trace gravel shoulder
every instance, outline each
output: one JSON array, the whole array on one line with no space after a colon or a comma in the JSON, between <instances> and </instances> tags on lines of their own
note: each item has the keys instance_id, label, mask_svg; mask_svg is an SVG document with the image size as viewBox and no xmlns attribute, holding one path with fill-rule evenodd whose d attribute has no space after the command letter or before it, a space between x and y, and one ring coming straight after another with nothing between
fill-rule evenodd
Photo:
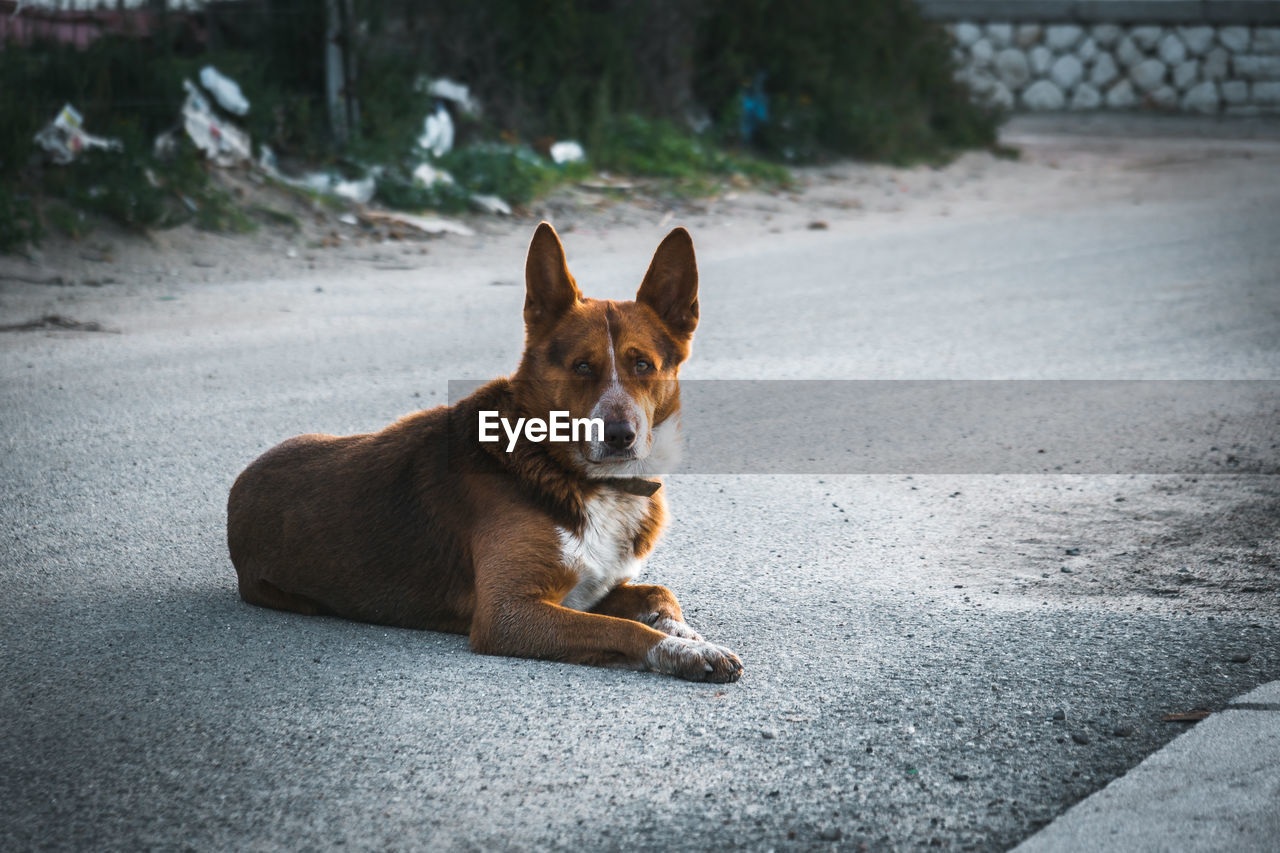
<instances>
[{"instance_id":1,"label":"gravel shoulder","mask_svg":"<svg viewBox=\"0 0 1280 853\"><path fill-rule=\"evenodd\" d=\"M570 255L640 251L673 224L683 224L699 236L699 246L715 247L803 239L810 230L898 231L949 218L1003 218L1127 201L1136 206L1203 195L1207 204L1225 193L1263 203L1272 198L1268 169L1280 152L1280 121L1240 119L1232 122L1180 116L1040 115L1017 116L1003 129L1001 141L1019 153L1015 160L980 152L965 154L946 166L905 168L850 162L795 169L796 185L790 192L731 189L710 199L682 200L653 195L642 181L631 192L605 192L571 185L513 217L469 215L455 219L476 232L474 238L423 235L406 228L371 228L343 223L334 209L291 200L298 227L266 226L250 235L218 235L187 226L139 235L106 224L81 241L55 236L33 254L0 256L0 309L6 322L44 308L55 310L131 295L146 297L166 289L211 283L295 279L360 278L382 272L421 272L428 276L476 266L479 257L507 254L525 246L538 219L549 219L566 238ZM227 178L248 197L257 191L253 183L234 173ZM519 284L518 277L504 267L494 284Z\"/></svg>"}]
</instances>

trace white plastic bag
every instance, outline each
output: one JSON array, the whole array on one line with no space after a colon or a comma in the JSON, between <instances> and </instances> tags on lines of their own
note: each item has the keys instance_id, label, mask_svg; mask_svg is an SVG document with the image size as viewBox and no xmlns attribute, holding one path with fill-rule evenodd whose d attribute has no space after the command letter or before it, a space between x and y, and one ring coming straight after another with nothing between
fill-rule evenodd
<instances>
[{"instance_id":1,"label":"white plastic bag","mask_svg":"<svg viewBox=\"0 0 1280 853\"><path fill-rule=\"evenodd\" d=\"M243 94L238 84L218 71L214 66L208 65L201 70L199 78L201 85L211 94L221 107L234 114L242 116L249 112L250 104Z\"/></svg>"},{"instance_id":2,"label":"white plastic bag","mask_svg":"<svg viewBox=\"0 0 1280 853\"><path fill-rule=\"evenodd\" d=\"M453 184L454 180L449 172L434 167L427 163L421 163L413 171L412 175L416 183L429 187L437 183L448 184Z\"/></svg>"},{"instance_id":3,"label":"white plastic bag","mask_svg":"<svg viewBox=\"0 0 1280 853\"><path fill-rule=\"evenodd\" d=\"M54 119L36 134L34 141L47 152L55 163L62 165L68 164L77 158L83 150L96 149L112 151L123 151L123 143L118 140L94 136L84 131L82 115L70 104L66 104Z\"/></svg>"},{"instance_id":4,"label":"white plastic bag","mask_svg":"<svg viewBox=\"0 0 1280 853\"><path fill-rule=\"evenodd\" d=\"M448 110L441 104L436 110L428 115L424 121L424 131L417 141L418 145L437 158L452 150L454 138L454 125Z\"/></svg>"},{"instance_id":5,"label":"white plastic bag","mask_svg":"<svg viewBox=\"0 0 1280 853\"><path fill-rule=\"evenodd\" d=\"M479 115L480 111L479 105L470 94L468 86L446 78L437 78L430 81L420 78L415 85L416 91L424 91L431 97L452 102L464 113L470 115Z\"/></svg>"},{"instance_id":6,"label":"white plastic bag","mask_svg":"<svg viewBox=\"0 0 1280 853\"><path fill-rule=\"evenodd\" d=\"M208 101L190 80L183 80L188 97L182 108L184 129L195 145L219 166L227 167L251 158L251 146L248 134L233 124L214 115Z\"/></svg>"},{"instance_id":7,"label":"white plastic bag","mask_svg":"<svg viewBox=\"0 0 1280 853\"><path fill-rule=\"evenodd\" d=\"M585 152L580 143L571 140L557 141L550 146L549 153L553 162L559 165L582 162L586 160Z\"/></svg>"}]
</instances>

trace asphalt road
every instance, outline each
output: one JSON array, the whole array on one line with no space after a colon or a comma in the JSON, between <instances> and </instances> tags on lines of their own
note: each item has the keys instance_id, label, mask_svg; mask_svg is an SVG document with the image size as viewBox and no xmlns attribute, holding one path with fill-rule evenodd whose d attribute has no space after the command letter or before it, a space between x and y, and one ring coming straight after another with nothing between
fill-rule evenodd
<instances>
[{"instance_id":1,"label":"asphalt road","mask_svg":"<svg viewBox=\"0 0 1280 853\"><path fill-rule=\"evenodd\" d=\"M514 849L571 846L666 849L1007 848L1139 761L1179 731L1162 713L1210 707L1280 675L1280 581L1276 580L1280 485L1272 475L1215 475L684 475L668 483L674 522L645 575L676 590L694 627L740 654L747 672L737 685L693 685L658 676L472 655L463 638L257 610L238 601L224 542L225 496L234 476L259 452L293 433L368 431L446 397L446 381L506 373L519 357L521 288L491 284L520 277L519 242L489 243L437 273L376 271L358 277L140 286L123 295L90 295L75 309L119 332L0 335L0 649L0 849ZM1280 378L1280 157L1274 146L1163 170L1145 202L1110 195L1093 204L1043 205L1031 214L983 210L742 239L729 229L699 235L703 319L687 376L702 378ZM609 243L566 235L574 271L588 295L627 297L662 232L656 228ZM7 310L27 297L5 284Z\"/></svg>"}]
</instances>

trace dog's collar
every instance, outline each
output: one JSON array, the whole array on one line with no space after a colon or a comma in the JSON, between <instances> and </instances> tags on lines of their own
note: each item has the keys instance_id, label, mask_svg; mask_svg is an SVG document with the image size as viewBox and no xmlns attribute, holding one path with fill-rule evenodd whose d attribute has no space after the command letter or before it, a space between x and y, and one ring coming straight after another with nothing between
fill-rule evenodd
<instances>
[{"instance_id":1,"label":"dog's collar","mask_svg":"<svg viewBox=\"0 0 1280 853\"><path fill-rule=\"evenodd\" d=\"M649 497L655 494L662 486L662 480L651 480L639 477L618 477L614 478L606 478L600 481L615 489L630 494L643 497Z\"/></svg>"}]
</instances>

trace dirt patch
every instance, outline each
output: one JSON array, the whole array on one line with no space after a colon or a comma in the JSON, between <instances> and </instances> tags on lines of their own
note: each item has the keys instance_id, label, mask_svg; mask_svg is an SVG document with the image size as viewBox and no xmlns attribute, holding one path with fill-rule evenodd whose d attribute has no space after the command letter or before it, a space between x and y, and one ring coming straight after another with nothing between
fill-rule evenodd
<instances>
[{"instance_id":1,"label":"dirt patch","mask_svg":"<svg viewBox=\"0 0 1280 853\"><path fill-rule=\"evenodd\" d=\"M1109 500L1094 500L1087 493L1051 512L1034 511L1041 536L1020 542L1033 577L1021 587L1025 594L1064 602L1098 600L1147 611L1274 614L1280 606L1280 476L1228 476L1167 480L1129 488Z\"/></svg>"},{"instance_id":2,"label":"dirt patch","mask_svg":"<svg viewBox=\"0 0 1280 853\"><path fill-rule=\"evenodd\" d=\"M49 314L39 318L21 323L0 325L0 333L7 332L58 330L97 332L111 332L99 323L94 321L83 322L56 314Z\"/></svg>"}]
</instances>

